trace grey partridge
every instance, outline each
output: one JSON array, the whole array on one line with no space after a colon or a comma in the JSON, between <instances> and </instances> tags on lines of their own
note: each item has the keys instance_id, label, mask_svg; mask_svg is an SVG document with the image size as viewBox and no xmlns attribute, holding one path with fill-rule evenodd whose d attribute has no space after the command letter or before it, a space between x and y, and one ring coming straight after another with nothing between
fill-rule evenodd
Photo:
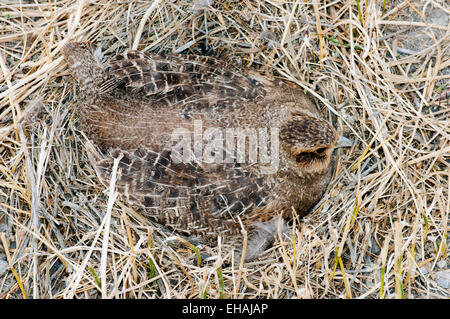
<instances>
[{"instance_id":1,"label":"grey partridge","mask_svg":"<svg viewBox=\"0 0 450 319\"><path fill-rule=\"evenodd\" d=\"M306 214L320 199L331 178L330 164L338 137L336 130L320 116L314 105L300 88L286 81L266 76L211 57L188 55L161 55L129 50L117 55L109 61L109 68L105 68L96 61L89 43L72 41L62 49L72 75L78 83L76 111L81 129L94 145L86 150L101 182L108 187L115 157L119 159L116 188L129 202L141 207L145 215L183 235L198 237L206 244L215 244L218 237L242 244L241 227L245 228L249 235L245 258L249 260L258 256L271 244L279 228L286 230L285 219L292 215L293 208L300 217Z\"/></svg>"}]
</instances>

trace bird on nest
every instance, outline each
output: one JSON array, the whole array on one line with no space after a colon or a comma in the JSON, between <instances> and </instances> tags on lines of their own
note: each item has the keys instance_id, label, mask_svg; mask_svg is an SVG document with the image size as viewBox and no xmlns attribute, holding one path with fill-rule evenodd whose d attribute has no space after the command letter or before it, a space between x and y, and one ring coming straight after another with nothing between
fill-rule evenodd
<instances>
[{"instance_id":1,"label":"bird on nest","mask_svg":"<svg viewBox=\"0 0 450 319\"><path fill-rule=\"evenodd\" d=\"M338 145L338 135L334 127L322 118L315 106L299 87L289 82L257 73L211 57L191 55L162 55L129 50L117 55L109 61L109 68L104 68L94 57L90 42L70 42L62 49L71 73L78 83L76 112L80 128L89 139L86 150L99 179L105 186L109 186L115 158L118 163L117 177L114 187L131 203L141 208L144 215L180 234L199 239L206 244L215 245L219 236L238 245L240 257L242 248L242 227L249 233L245 253L245 261L256 258L273 242L278 233L288 231L287 220L295 213L301 218L320 200L331 178L333 151ZM174 146L174 131L185 135L193 132L193 136L181 137L191 148L184 157ZM257 151L270 150L270 161L244 152L252 148ZM244 155L238 154L239 134L243 135ZM237 135L226 135L231 127ZM347 146L348 140L344 138L342 145Z\"/></svg>"}]
</instances>

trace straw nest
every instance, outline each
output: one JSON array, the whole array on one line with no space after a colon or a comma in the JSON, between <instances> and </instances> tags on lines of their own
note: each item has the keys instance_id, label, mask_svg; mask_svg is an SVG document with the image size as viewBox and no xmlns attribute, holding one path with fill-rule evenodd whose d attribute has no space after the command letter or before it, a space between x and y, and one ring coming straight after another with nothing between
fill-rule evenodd
<instances>
[{"instance_id":1,"label":"straw nest","mask_svg":"<svg viewBox=\"0 0 450 319\"><path fill-rule=\"evenodd\" d=\"M448 244L450 136L449 115L449 8L446 0L420 1L263 1L164 0L150 1L3 1L0 6L0 294L2 298L302 298L449 298ZM218 247L193 246L142 217L137 209L100 184L88 162L74 115L74 84L60 50L70 40L90 40L101 62L127 47L145 51L207 54L295 82L311 95L339 132L353 141L353 147L340 150L333 180L326 194L310 215L300 221L294 220L292 238L282 238L258 260L240 265L229 265L230 255L225 242Z\"/></svg>"}]
</instances>

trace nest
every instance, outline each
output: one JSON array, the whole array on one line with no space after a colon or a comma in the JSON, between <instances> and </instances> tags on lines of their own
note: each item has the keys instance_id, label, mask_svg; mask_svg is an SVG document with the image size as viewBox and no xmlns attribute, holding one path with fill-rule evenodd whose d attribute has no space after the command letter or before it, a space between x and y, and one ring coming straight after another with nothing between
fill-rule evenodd
<instances>
[{"instance_id":1,"label":"nest","mask_svg":"<svg viewBox=\"0 0 450 319\"><path fill-rule=\"evenodd\" d=\"M184 1L63 1L2 1L0 6L0 294L2 298L383 298L448 298L448 236L450 151L449 100L449 9L445 1L312 1ZM226 243L219 243L218 247L194 246L141 216L138 210L101 185L87 159L73 113L74 84L61 54L64 43L76 40L90 40L101 62L126 48L163 53L189 53L211 55L263 73L273 74L295 82L314 98L321 110L341 133L353 141L353 147L339 150L334 177L325 195L308 216L299 221L294 219L292 238L280 238L260 259L244 264L228 264L231 257Z\"/></svg>"}]
</instances>

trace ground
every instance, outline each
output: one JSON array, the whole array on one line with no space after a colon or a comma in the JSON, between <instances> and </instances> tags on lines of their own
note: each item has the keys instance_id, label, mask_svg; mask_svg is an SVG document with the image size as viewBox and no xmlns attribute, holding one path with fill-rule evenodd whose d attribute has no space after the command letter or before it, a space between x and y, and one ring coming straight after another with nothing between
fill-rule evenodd
<instances>
[{"instance_id":1,"label":"ground","mask_svg":"<svg viewBox=\"0 0 450 319\"><path fill-rule=\"evenodd\" d=\"M450 294L448 246L450 139L449 115L450 41L449 6L446 0L422 1L226 1L18 1L2 0L0 7L0 297L5 298L308 298L448 298ZM100 184L88 162L75 116L74 85L61 54L61 47L70 40L90 40L99 59L103 62L116 53L131 48L147 51L207 54L295 82L310 95L339 132L353 141L353 147L338 151L334 177L324 197L306 218L294 221L292 238L282 238L259 259L242 265L230 264L230 254L225 242L217 247L193 246L142 217L137 210Z\"/></svg>"}]
</instances>

